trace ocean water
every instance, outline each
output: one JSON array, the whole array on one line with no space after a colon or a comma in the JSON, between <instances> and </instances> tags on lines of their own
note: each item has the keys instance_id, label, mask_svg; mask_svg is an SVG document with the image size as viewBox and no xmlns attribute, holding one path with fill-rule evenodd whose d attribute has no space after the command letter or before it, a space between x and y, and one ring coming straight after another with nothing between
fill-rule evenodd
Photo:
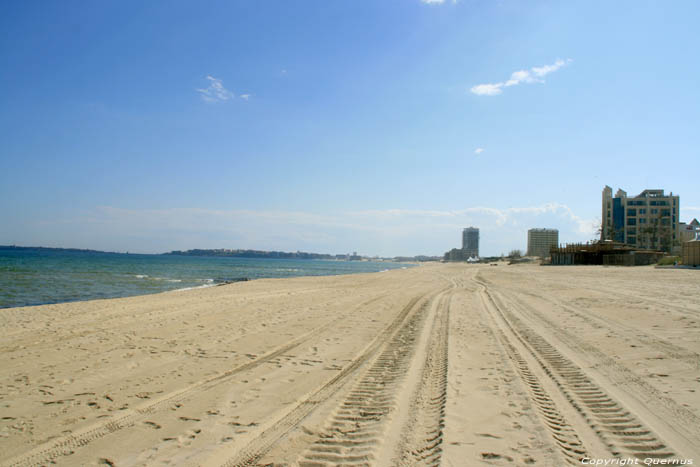
<instances>
[{"instance_id":1,"label":"ocean water","mask_svg":"<svg viewBox=\"0 0 700 467\"><path fill-rule=\"evenodd\" d=\"M126 254L45 250L21 250L0 248L0 308L149 294L172 290L211 286L231 281L302 276L330 275L375 272L410 266L406 264L381 262L277 259L257 259Z\"/></svg>"}]
</instances>

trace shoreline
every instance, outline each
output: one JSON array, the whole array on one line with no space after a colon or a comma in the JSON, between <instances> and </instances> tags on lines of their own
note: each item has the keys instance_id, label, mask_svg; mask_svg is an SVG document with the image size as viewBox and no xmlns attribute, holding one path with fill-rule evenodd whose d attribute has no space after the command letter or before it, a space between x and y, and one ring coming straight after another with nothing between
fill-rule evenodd
<instances>
[{"instance_id":1,"label":"shoreline","mask_svg":"<svg viewBox=\"0 0 700 467\"><path fill-rule=\"evenodd\" d=\"M186 287L158 290L125 291L122 293L106 297L90 297L64 300L48 301L7 306L0 306L0 310L19 308L25 308L41 306L54 305L66 303L77 303L95 300L104 300L152 295L156 294L183 291L221 286L241 282L247 282L262 279L279 279L299 277L319 277L343 275L364 274L390 271L394 269L402 269L419 266L419 263L393 263L403 265L394 268L375 271L369 271L343 272L337 273L331 272L324 274L304 274L288 276L270 277L242 277L222 279L170 279L154 278L168 282L197 281L205 283L201 285L191 285ZM342 262L337 260L300 260L292 259L288 261L340 262ZM264 258L259 261L287 261L287 259ZM143 274L131 274L138 279L149 278L149 275Z\"/></svg>"}]
</instances>

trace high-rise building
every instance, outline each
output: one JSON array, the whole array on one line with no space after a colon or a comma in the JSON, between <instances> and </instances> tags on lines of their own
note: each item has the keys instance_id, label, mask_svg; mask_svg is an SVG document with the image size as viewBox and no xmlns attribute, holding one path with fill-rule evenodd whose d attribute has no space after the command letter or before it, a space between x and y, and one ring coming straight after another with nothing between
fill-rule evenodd
<instances>
[{"instance_id":1,"label":"high-rise building","mask_svg":"<svg viewBox=\"0 0 700 467\"><path fill-rule=\"evenodd\" d=\"M534 228L529 230L528 231L528 239L527 256L531 256L548 257L550 254L550 250L552 246L558 246L559 238L559 233L557 229Z\"/></svg>"},{"instance_id":2,"label":"high-rise building","mask_svg":"<svg viewBox=\"0 0 700 467\"><path fill-rule=\"evenodd\" d=\"M466 258L475 257L479 257L479 228L470 227L463 229L462 240L462 247L463 253Z\"/></svg>"},{"instance_id":3,"label":"high-rise building","mask_svg":"<svg viewBox=\"0 0 700 467\"><path fill-rule=\"evenodd\" d=\"M664 190L654 189L648 189L634 197L628 197L626 192L620 189L612 197L612 187L606 186L603 191L602 198L602 213L601 240L611 240L640 248L670 251L675 246L679 244L679 196L673 194L665 195Z\"/></svg>"}]
</instances>

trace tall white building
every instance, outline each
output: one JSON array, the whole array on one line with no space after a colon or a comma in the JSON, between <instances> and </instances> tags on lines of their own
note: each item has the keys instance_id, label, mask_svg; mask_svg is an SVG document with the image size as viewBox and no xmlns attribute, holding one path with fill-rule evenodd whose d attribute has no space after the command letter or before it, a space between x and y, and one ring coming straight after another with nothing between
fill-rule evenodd
<instances>
[{"instance_id":1,"label":"tall white building","mask_svg":"<svg viewBox=\"0 0 700 467\"><path fill-rule=\"evenodd\" d=\"M559 239L559 233L557 229L536 228L528 230L528 239L527 256L549 257L551 246L558 247Z\"/></svg>"}]
</instances>

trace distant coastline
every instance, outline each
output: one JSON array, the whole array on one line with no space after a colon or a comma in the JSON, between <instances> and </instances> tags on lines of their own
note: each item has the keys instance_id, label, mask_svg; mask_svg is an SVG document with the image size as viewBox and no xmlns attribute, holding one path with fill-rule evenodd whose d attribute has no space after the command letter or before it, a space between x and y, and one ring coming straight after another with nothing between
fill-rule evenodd
<instances>
[{"instance_id":1,"label":"distant coastline","mask_svg":"<svg viewBox=\"0 0 700 467\"><path fill-rule=\"evenodd\" d=\"M125 253L104 251L88 249L71 248L53 247L44 247L30 246L28 247L12 245L0 245L0 250L32 251L41 251L60 252L83 253L117 254L130 254L127 252Z\"/></svg>"},{"instance_id":2,"label":"distant coastline","mask_svg":"<svg viewBox=\"0 0 700 467\"><path fill-rule=\"evenodd\" d=\"M177 250L166 253L163 255L190 256L205 256L222 257L251 258L298 259L322 259L329 260L344 259L358 260L362 257L355 255L339 255L299 252L265 251L260 250L224 249L193 249L184 251Z\"/></svg>"},{"instance_id":3,"label":"distant coastline","mask_svg":"<svg viewBox=\"0 0 700 467\"><path fill-rule=\"evenodd\" d=\"M315 260L356 261L370 261L413 262L440 261L443 257L422 255L389 257L371 257L354 254L330 254L303 252L299 251L295 252L271 251L244 249L191 249L189 250L175 250L164 253L136 253L140 255L157 256L184 256L207 257L224 257L258 259L282 259ZM31 246L0 245L0 250L28 251L41 252L58 252L120 255L133 253L74 248Z\"/></svg>"},{"instance_id":4,"label":"distant coastline","mask_svg":"<svg viewBox=\"0 0 700 467\"><path fill-rule=\"evenodd\" d=\"M302 252L301 251L293 252L233 249L191 249L193 250L181 251L177 250L166 253L163 255L190 256L207 256L220 257L253 258L260 259L269 258L274 259L329 260L352 261L377 261L410 262L440 261L443 257L422 255L412 256L399 256L390 258L370 257L354 254L326 254Z\"/></svg>"},{"instance_id":5,"label":"distant coastline","mask_svg":"<svg viewBox=\"0 0 700 467\"><path fill-rule=\"evenodd\" d=\"M287 259L346 259L351 258L360 260L361 256L320 254L316 253L271 251L250 250L208 249L192 249L187 251L176 250L164 253L139 253L137 254L156 256L162 255L169 256L233 257L242 258L264 258ZM30 246L0 245L0 250L61 252L80 253L116 254L114 255L131 254L128 252L117 252L88 249L55 247Z\"/></svg>"}]
</instances>

